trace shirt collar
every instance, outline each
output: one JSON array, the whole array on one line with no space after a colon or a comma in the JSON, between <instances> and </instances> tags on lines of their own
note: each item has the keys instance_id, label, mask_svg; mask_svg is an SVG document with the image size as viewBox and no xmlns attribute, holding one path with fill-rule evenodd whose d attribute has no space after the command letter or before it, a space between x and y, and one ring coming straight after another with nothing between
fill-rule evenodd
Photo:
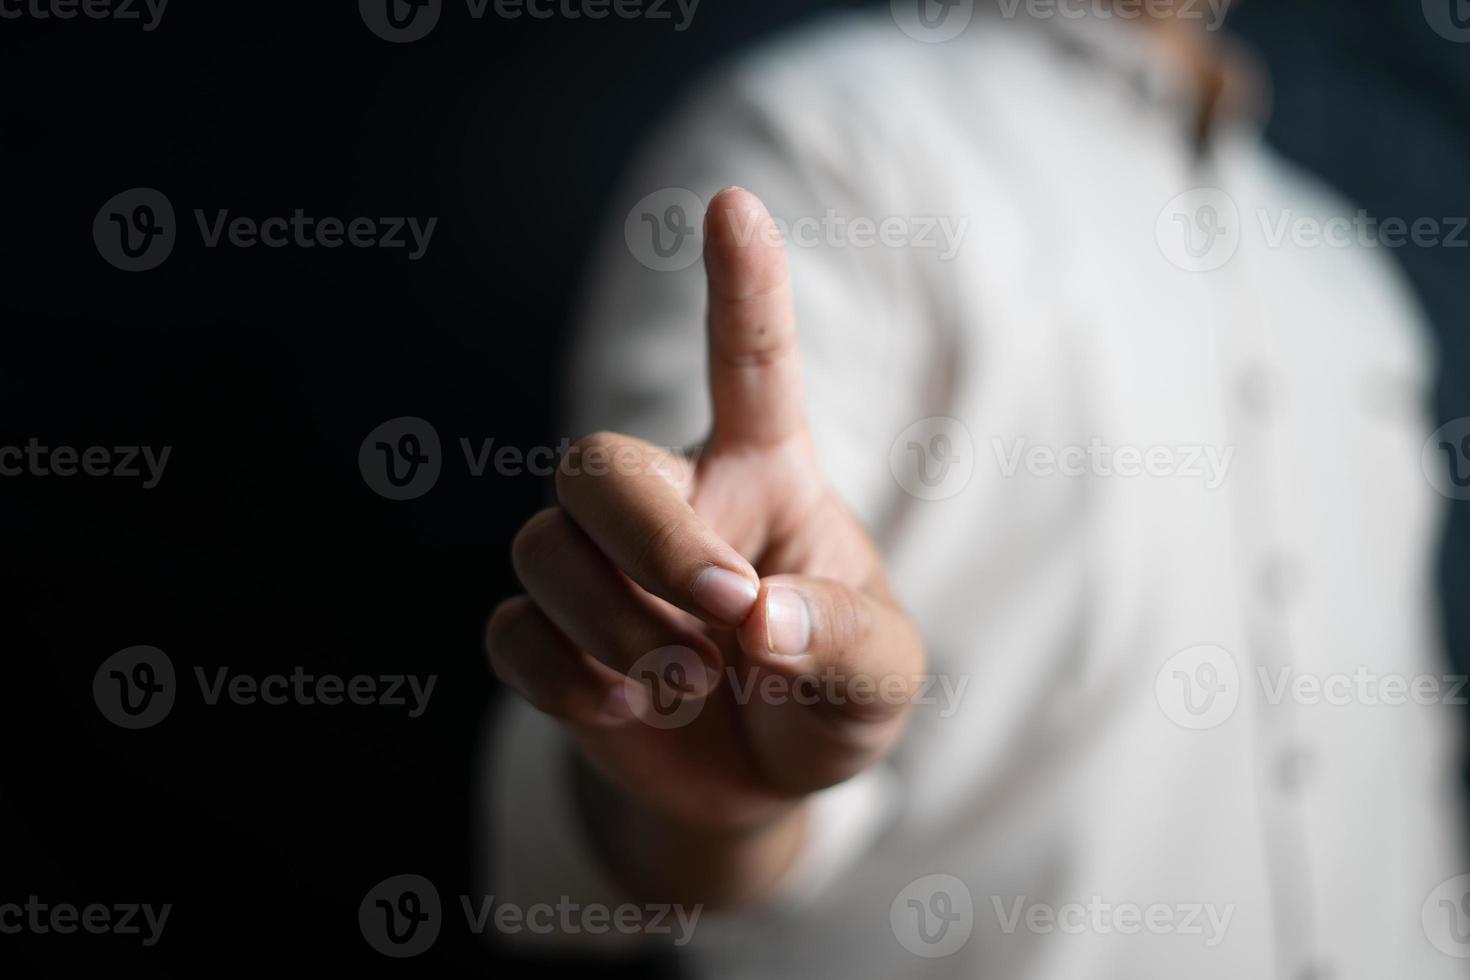
<instances>
[{"instance_id":1,"label":"shirt collar","mask_svg":"<svg viewBox=\"0 0 1470 980\"><path fill-rule=\"evenodd\" d=\"M1196 127L1205 95L1198 80L1178 59L1168 56L1157 34L1122 17L1086 12L1078 4L1071 14L1031 20L1066 56L1087 62L1094 71L1115 78L1139 104L1178 118L1182 126L1191 131ZM1229 131L1259 134L1269 113L1269 80L1257 56L1242 43L1217 31L1209 37L1212 53L1218 60L1221 83L1211 115L1210 137Z\"/></svg>"}]
</instances>

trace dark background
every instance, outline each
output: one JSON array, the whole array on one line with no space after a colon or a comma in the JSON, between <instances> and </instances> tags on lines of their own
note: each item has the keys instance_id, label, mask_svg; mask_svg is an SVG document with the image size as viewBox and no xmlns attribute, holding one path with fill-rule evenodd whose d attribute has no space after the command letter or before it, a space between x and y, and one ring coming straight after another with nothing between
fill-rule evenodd
<instances>
[{"instance_id":1,"label":"dark background","mask_svg":"<svg viewBox=\"0 0 1470 980\"><path fill-rule=\"evenodd\" d=\"M689 80L725 54L816 10L852 5L796 0L704 0L686 33L666 21L474 20L453 0L429 38L394 46L368 32L351 2L276 4L174 1L153 33L134 22L0 20L0 283L0 445L172 445L174 453L156 489L114 478L0 478L0 901L174 903L161 943L145 950L135 936L0 936L0 971L12 977L98 967L121 976L243 975L286 964L364 974L403 970L518 975L464 928L456 896L477 893L474 846L481 723L496 691L479 646L485 614L513 588L506 551L516 526L544 499L544 479L468 475L456 441L556 445L556 417L558 364L579 272L628 156ZM1277 79L1272 140L1378 216L1470 216L1470 49L1431 32L1416 0L1368 3L1250 0L1231 16L1264 53ZM410 263L402 250L203 247L192 219L194 207L250 215L439 217L426 257ZM193 669L288 673L298 665L313 673L438 675L428 712L413 720L402 707L203 705ZM1464 249L1397 249L1435 323L1444 355L1440 419L1470 415L1470 259ZM433 879L446 905L446 928L428 954L400 963L371 951L357 929L357 904L376 881L406 871ZM92 218L110 196L137 185L162 189L179 213L180 241L161 268L128 275L103 262L91 239ZM180 702L159 726L126 732L103 719L91 697L92 674L110 653L138 643L166 650L180 674ZM406 414L432 421L445 445L445 473L425 497L398 503L372 493L356 465L360 442L380 422ZM1464 595L1470 575L1470 522L1460 504L1444 560L1447 595ZM1470 653L1470 604L1449 602L1446 624L1459 663Z\"/></svg>"}]
</instances>

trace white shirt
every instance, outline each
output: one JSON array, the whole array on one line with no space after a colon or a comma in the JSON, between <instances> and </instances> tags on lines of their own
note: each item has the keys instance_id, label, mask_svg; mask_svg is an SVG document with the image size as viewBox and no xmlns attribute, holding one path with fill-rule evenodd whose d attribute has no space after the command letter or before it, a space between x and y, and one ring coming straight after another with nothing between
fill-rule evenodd
<instances>
[{"instance_id":1,"label":"white shirt","mask_svg":"<svg viewBox=\"0 0 1470 980\"><path fill-rule=\"evenodd\" d=\"M1293 230L1357 211L1275 157L1247 123L1224 121L1199 162L1188 137L1192 106L1127 25L1099 20L1029 23L979 16L953 41L923 44L883 13L823 21L719 72L653 146L616 209L616 232L599 257L572 379L574 434L612 428L678 447L705 434L704 279L697 252L662 260L636 234L644 211L661 220L681 187L703 201L731 182L753 189L801 240L788 245L815 439L830 479L881 543L896 587L924 634L936 683L889 762L819 796L808 846L770 908L700 923L688 950L697 977L924 977L1419 980L1470 975L1448 925L1461 872L1457 708L1435 630L1432 566L1441 502L1421 469L1431 357L1417 312L1383 247L1313 243ZM497 730L491 787L495 893L505 901L619 901L588 850L565 791L567 747L554 724L516 703ZM890 221L890 244L865 245L851 218ZM1438 693L1392 704L1395 680L1441 685Z\"/></svg>"}]
</instances>

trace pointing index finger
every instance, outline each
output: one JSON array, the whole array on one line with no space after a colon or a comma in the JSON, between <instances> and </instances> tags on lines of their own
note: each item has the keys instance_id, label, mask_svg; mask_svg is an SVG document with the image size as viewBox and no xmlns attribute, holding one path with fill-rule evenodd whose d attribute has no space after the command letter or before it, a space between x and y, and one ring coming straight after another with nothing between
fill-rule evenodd
<instances>
[{"instance_id":1,"label":"pointing index finger","mask_svg":"<svg viewBox=\"0 0 1470 980\"><path fill-rule=\"evenodd\" d=\"M778 228L759 198L744 189L730 186L714 196L706 213L704 254L709 296L708 330L709 372L714 414L713 444L769 445L780 443L804 430L805 422L794 307L784 245Z\"/></svg>"}]
</instances>

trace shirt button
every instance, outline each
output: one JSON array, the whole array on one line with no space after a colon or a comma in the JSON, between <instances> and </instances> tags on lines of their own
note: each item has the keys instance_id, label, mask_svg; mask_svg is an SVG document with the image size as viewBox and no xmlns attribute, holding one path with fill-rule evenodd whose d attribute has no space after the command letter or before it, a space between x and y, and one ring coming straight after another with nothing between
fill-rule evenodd
<instances>
[{"instance_id":1,"label":"shirt button","mask_svg":"<svg viewBox=\"0 0 1470 980\"><path fill-rule=\"evenodd\" d=\"M1244 368L1240 373L1236 383L1236 395L1243 409L1248 413L1260 418L1266 418L1278 412L1282 400L1281 381L1275 372L1262 363L1255 363Z\"/></svg>"},{"instance_id":2,"label":"shirt button","mask_svg":"<svg viewBox=\"0 0 1470 980\"><path fill-rule=\"evenodd\" d=\"M1332 980L1336 975L1336 970L1328 963L1323 961L1304 964L1297 972L1294 980Z\"/></svg>"},{"instance_id":3,"label":"shirt button","mask_svg":"<svg viewBox=\"0 0 1470 980\"><path fill-rule=\"evenodd\" d=\"M1260 567L1258 575L1259 586L1262 598L1269 607L1280 609L1288 604L1299 592L1302 582L1302 573L1298 564L1288 556L1283 554L1276 554L1265 560Z\"/></svg>"},{"instance_id":4,"label":"shirt button","mask_svg":"<svg viewBox=\"0 0 1470 980\"><path fill-rule=\"evenodd\" d=\"M1283 794L1295 794L1301 791L1314 774L1316 767L1316 754L1305 745L1294 745L1281 750L1276 761L1278 786Z\"/></svg>"}]
</instances>

